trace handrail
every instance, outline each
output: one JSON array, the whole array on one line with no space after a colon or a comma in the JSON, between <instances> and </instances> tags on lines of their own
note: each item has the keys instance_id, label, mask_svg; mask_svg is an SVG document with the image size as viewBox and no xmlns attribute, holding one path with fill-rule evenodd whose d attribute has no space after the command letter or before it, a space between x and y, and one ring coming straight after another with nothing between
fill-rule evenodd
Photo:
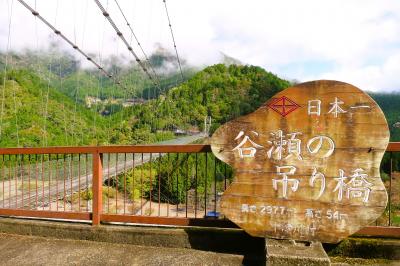
<instances>
[{"instance_id":1,"label":"handrail","mask_svg":"<svg viewBox=\"0 0 400 266\"><path fill-rule=\"evenodd\" d=\"M50 147L37 147L15 148L0 148L0 155L5 154L9 155L10 154L49 154L72 153L141 153L187 153L210 152L211 150L210 145L200 144L181 144L177 145L147 145L103 146L66 146L62 147L58 146Z\"/></svg>"},{"instance_id":2,"label":"handrail","mask_svg":"<svg viewBox=\"0 0 400 266\"><path fill-rule=\"evenodd\" d=\"M400 150L400 142L390 142L386 150L386 151L391 152L399 152Z\"/></svg>"},{"instance_id":3,"label":"handrail","mask_svg":"<svg viewBox=\"0 0 400 266\"><path fill-rule=\"evenodd\" d=\"M5 154L9 155L10 154L48 154L71 153L170 153L187 153L210 152L212 147L208 144L184 144L174 145L168 144L170 145L126 145L104 146L65 146L43 147L8 148L0 148L0 155ZM400 142L390 142L386 150L388 152L400 152Z\"/></svg>"}]
</instances>

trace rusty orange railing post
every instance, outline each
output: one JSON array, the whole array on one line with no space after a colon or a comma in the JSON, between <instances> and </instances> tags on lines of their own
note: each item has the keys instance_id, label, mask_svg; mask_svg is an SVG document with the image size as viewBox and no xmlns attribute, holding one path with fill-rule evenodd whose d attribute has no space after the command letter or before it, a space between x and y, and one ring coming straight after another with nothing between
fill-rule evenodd
<instances>
[{"instance_id":1,"label":"rusty orange railing post","mask_svg":"<svg viewBox=\"0 0 400 266\"><path fill-rule=\"evenodd\" d=\"M92 220L92 225L100 225L101 216L102 212L102 174L103 170L102 163L102 158L101 154L97 151L93 153L93 187L92 185L93 191L93 204L92 209L93 213Z\"/></svg>"}]
</instances>

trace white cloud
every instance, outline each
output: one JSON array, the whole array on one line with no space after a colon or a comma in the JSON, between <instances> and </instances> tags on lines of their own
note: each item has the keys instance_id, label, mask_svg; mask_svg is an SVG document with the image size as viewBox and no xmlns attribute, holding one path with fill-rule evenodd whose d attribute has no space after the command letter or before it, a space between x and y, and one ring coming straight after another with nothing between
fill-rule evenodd
<instances>
[{"instance_id":1,"label":"white cloud","mask_svg":"<svg viewBox=\"0 0 400 266\"><path fill-rule=\"evenodd\" d=\"M369 65L361 67L354 67L350 66L348 67L344 66L337 70L329 73L325 73L318 77L310 77L306 79L311 80L318 78L327 79L342 80L352 84L362 89L370 91L383 91L388 92L399 91L400 85L399 75L400 73L400 50L397 54L393 55L389 58L381 65Z\"/></svg>"},{"instance_id":2,"label":"white cloud","mask_svg":"<svg viewBox=\"0 0 400 266\"><path fill-rule=\"evenodd\" d=\"M327 77L352 83L364 89L377 90L400 90L400 85L396 78L399 72L400 30L400 0L380 0L306 0L302 1L282 0L278 1L254 0L245 1L233 0L167 0L173 28L180 54L188 59L189 63L208 64L216 62L219 50L244 62L261 66L282 76L299 80L318 79ZM129 55L122 43L116 40L114 32L104 19L94 2L90 0L43 0L36 3L38 11L84 48L89 51L106 55L119 54ZM162 0L119 0L144 48L149 54L155 47L155 43L159 43L168 48L173 49ZM16 49L26 47L46 46L50 32L39 22L35 27L35 21L32 15L15 0L12 30L12 47ZM129 32L117 10L114 0L108 0L109 12L129 40ZM8 16L4 15L0 17L0 49L6 48ZM7 6L12 0L1 0L0 10L7 10ZM318 62L327 62L331 69L318 69ZM59 3L57 21L55 21L57 3ZM36 0L27 0L33 6ZM107 0L101 1L106 6ZM38 37L34 34L37 28Z\"/></svg>"}]
</instances>

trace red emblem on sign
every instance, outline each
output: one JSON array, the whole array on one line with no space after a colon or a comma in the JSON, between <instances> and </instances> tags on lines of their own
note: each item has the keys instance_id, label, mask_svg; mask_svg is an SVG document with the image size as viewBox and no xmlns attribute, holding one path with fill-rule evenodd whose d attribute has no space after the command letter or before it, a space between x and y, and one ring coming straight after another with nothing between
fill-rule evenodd
<instances>
[{"instance_id":1,"label":"red emblem on sign","mask_svg":"<svg viewBox=\"0 0 400 266\"><path fill-rule=\"evenodd\" d=\"M268 105L269 109L270 108L284 117L295 110L301 106L299 105L290 99L285 96L283 96L279 98L273 98L269 104Z\"/></svg>"}]
</instances>

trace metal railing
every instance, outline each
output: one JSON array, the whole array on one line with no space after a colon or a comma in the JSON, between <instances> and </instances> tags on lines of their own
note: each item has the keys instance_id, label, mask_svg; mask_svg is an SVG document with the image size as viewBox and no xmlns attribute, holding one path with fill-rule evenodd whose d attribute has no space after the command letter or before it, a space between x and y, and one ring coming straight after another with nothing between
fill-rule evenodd
<instances>
[{"instance_id":1,"label":"metal railing","mask_svg":"<svg viewBox=\"0 0 400 266\"><path fill-rule=\"evenodd\" d=\"M94 225L98 225L101 221L177 225L198 225L232 227L233 223L219 217L219 199L232 177L230 168L212 155L209 145L187 145L110 146L104 147L59 147L37 148L10 148L0 149L0 215L83 220L91 220Z\"/></svg>"},{"instance_id":2,"label":"metal railing","mask_svg":"<svg viewBox=\"0 0 400 266\"><path fill-rule=\"evenodd\" d=\"M119 222L176 225L186 225L226 227L237 227L219 214L219 202L222 194L232 180L232 169L212 155L210 145L154 145L132 146L78 147L10 148L0 149L0 216L19 216L92 221L92 225L98 225L102 222ZM359 233L371 235L400 236L400 174L394 171L393 153L400 152L400 143L390 143L387 149L389 156L389 178L385 182L389 197L388 208L375 225L363 228Z\"/></svg>"},{"instance_id":3,"label":"metal railing","mask_svg":"<svg viewBox=\"0 0 400 266\"><path fill-rule=\"evenodd\" d=\"M400 230L400 165L400 156L395 156L400 154L400 142L393 142L389 144L386 152L387 159L385 165L381 166L381 172L384 183L388 193L388 203L385 211L383 215L375 222L375 226L396 227Z\"/></svg>"}]
</instances>

